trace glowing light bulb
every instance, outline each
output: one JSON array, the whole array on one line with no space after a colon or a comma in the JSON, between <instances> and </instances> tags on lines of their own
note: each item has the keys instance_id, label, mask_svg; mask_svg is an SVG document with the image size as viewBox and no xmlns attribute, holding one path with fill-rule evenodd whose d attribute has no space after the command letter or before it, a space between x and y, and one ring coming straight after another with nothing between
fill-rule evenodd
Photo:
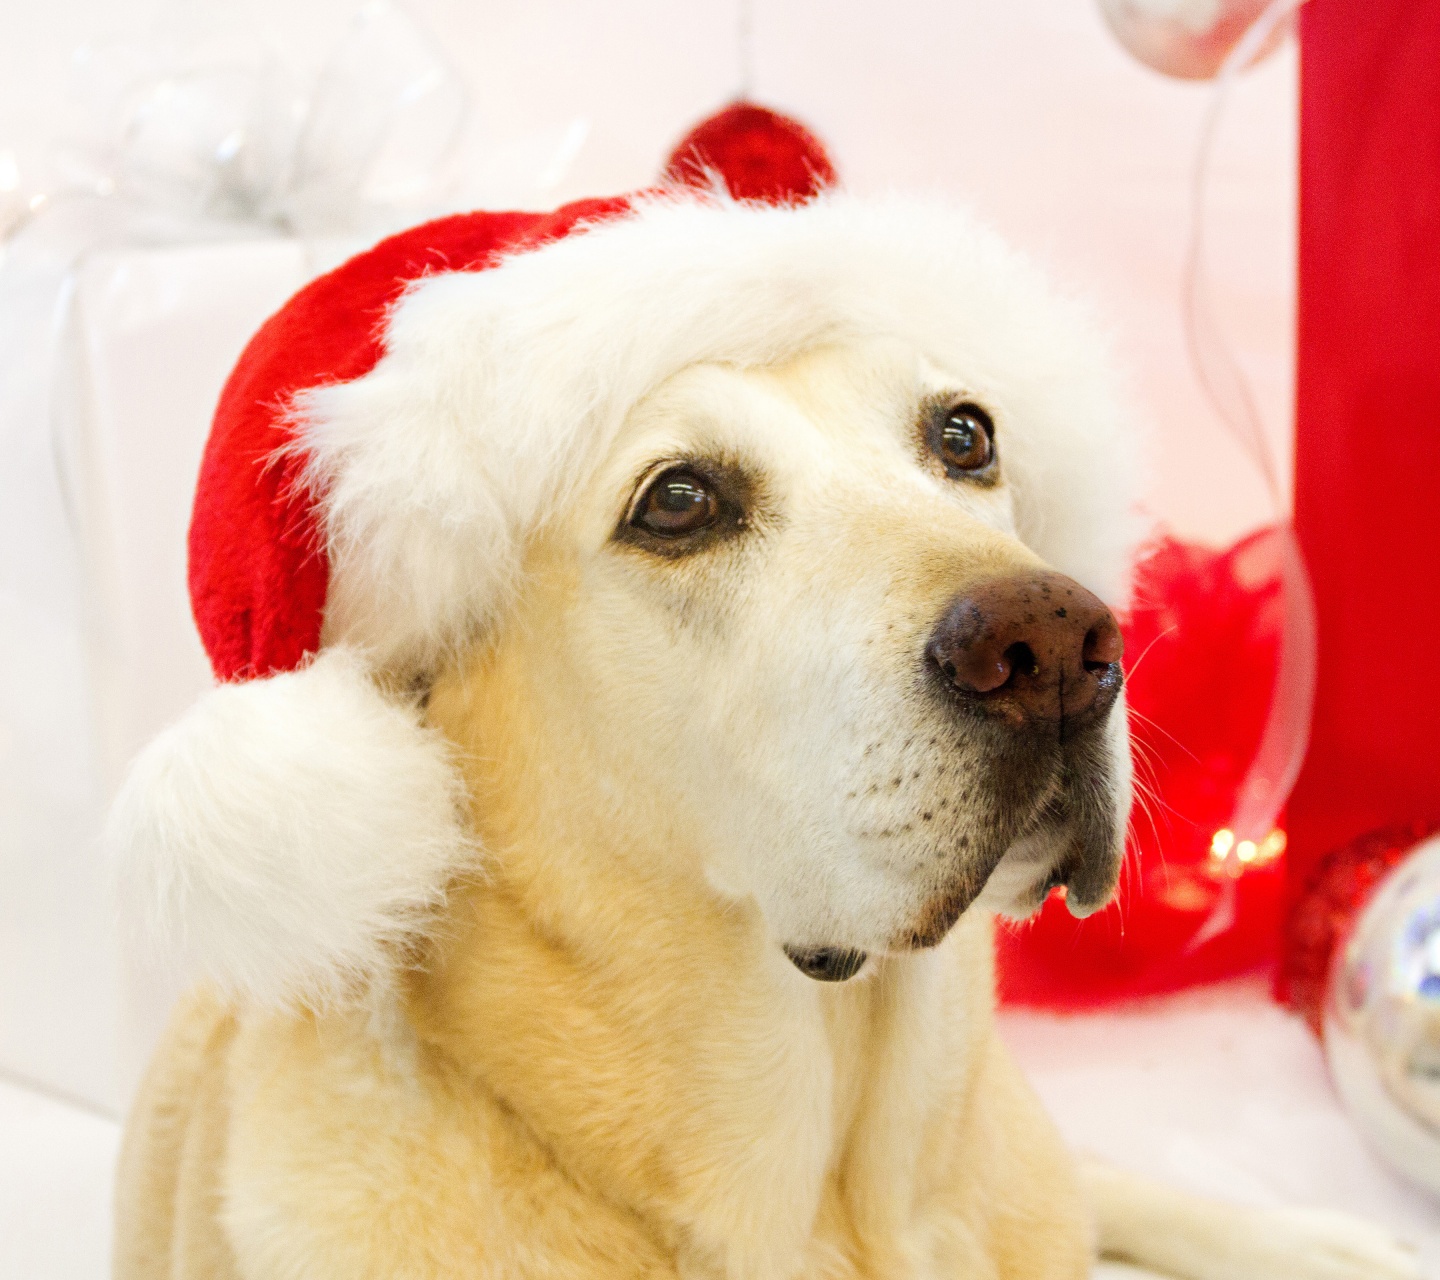
<instances>
[{"instance_id":1,"label":"glowing light bulb","mask_svg":"<svg viewBox=\"0 0 1440 1280\"><path fill-rule=\"evenodd\" d=\"M1256 861L1268 862L1278 857L1284 852L1288 842L1286 834L1283 830L1277 828L1273 830L1260 845Z\"/></svg>"}]
</instances>

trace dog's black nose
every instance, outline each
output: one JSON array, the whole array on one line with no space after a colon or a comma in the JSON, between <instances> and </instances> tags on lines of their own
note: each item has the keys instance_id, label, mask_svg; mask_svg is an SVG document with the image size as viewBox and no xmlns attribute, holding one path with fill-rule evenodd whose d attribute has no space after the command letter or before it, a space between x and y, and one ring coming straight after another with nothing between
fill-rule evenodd
<instances>
[{"instance_id":1,"label":"dog's black nose","mask_svg":"<svg viewBox=\"0 0 1440 1280\"><path fill-rule=\"evenodd\" d=\"M941 676L973 706L1014 723L1065 723L1079 717L1092 718L1109 710L1123 683L1120 665L1124 642L1113 614L1098 598L1071 579L1053 571L991 580L953 601L939 621L926 647L927 657Z\"/></svg>"}]
</instances>

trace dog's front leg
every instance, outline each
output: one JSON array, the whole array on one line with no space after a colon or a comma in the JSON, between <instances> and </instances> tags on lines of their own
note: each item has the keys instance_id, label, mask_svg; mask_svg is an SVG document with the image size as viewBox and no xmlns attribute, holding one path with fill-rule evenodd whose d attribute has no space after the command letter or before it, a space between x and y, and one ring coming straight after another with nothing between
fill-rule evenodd
<instances>
[{"instance_id":1,"label":"dog's front leg","mask_svg":"<svg viewBox=\"0 0 1440 1280\"><path fill-rule=\"evenodd\" d=\"M1374 1224L1341 1213L1321 1210L1260 1210L1231 1206L1176 1191L1097 1163L1086 1162L1082 1175L1096 1226L1101 1256L1134 1263L1183 1280L1418 1280L1420 1273L1414 1253Z\"/></svg>"}]
</instances>

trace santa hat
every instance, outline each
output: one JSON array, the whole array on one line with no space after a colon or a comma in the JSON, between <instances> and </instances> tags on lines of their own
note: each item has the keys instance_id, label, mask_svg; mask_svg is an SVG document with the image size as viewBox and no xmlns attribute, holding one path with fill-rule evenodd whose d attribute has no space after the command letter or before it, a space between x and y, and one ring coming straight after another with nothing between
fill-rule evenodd
<instances>
[{"instance_id":1,"label":"santa hat","mask_svg":"<svg viewBox=\"0 0 1440 1280\"><path fill-rule=\"evenodd\" d=\"M254 336L223 391L201 467L190 537L190 586L195 617L220 686L141 754L118 799L110 829L127 906L143 928L181 953L199 974L265 1002L325 1002L360 991L413 950L455 878L476 864L459 781L445 745L407 695L453 651L498 621L516 584L526 540L581 487L633 405L666 377L698 361L764 365L825 342L885 335L905 339L937 361L979 353L1002 372L1016 347L1048 342L1057 380L1071 361L1093 374L1103 355L1030 269L969 219L933 202L863 201L839 193L825 150L795 121L740 103L701 125L674 152L658 189L541 212L473 213L441 219L390 238L305 287ZM1124 558L1113 510L1114 476L1085 493L1103 467L1061 444L1012 447L1006 465L1031 476L1019 506L1070 487L1072 499L1032 520L1037 551L1099 588L1114 583ZM1094 417L1099 449L1115 432L1106 397L1065 410ZM1031 388L1041 418L1060 386Z\"/></svg>"}]
</instances>

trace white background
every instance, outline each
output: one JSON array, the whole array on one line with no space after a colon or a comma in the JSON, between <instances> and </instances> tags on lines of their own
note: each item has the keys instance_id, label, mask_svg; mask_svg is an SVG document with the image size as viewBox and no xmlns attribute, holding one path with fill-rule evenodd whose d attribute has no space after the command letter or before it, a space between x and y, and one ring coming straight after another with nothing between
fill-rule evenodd
<instances>
[{"instance_id":1,"label":"white background","mask_svg":"<svg viewBox=\"0 0 1440 1280\"><path fill-rule=\"evenodd\" d=\"M1052 269L1062 283L1093 298L1110 323L1142 408L1161 430L1155 485L1157 511L1185 531L1226 539L1267 517L1261 489L1203 401L1187 363L1179 320L1179 292L1193 154L1210 87L1167 79L1136 64L1109 35L1092 0L754 0L751 46L755 97L799 114L827 139L847 183L858 190L937 188L969 203ZM479 118L496 145L584 118L589 138L554 194L556 200L628 189L650 179L667 148L691 123L733 96L741 84L737 4L671 0L533 0L521 5L459 0L410 0L415 13L470 84ZM1295 150L1295 58L1289 48L1248 77L1225 120L1210 198L1218 307L1258 391L1277 445L1287 448L1290 404ZM11 149L28 184L45 186L50 140L74 95L74 48L186 24L199 30L214 0L4 0L0 13L0 151ZM281 55L298 66L313 65L352 6L351 0L235 0L222 8L252 12Z\"/></svg>"}]
</instances>

